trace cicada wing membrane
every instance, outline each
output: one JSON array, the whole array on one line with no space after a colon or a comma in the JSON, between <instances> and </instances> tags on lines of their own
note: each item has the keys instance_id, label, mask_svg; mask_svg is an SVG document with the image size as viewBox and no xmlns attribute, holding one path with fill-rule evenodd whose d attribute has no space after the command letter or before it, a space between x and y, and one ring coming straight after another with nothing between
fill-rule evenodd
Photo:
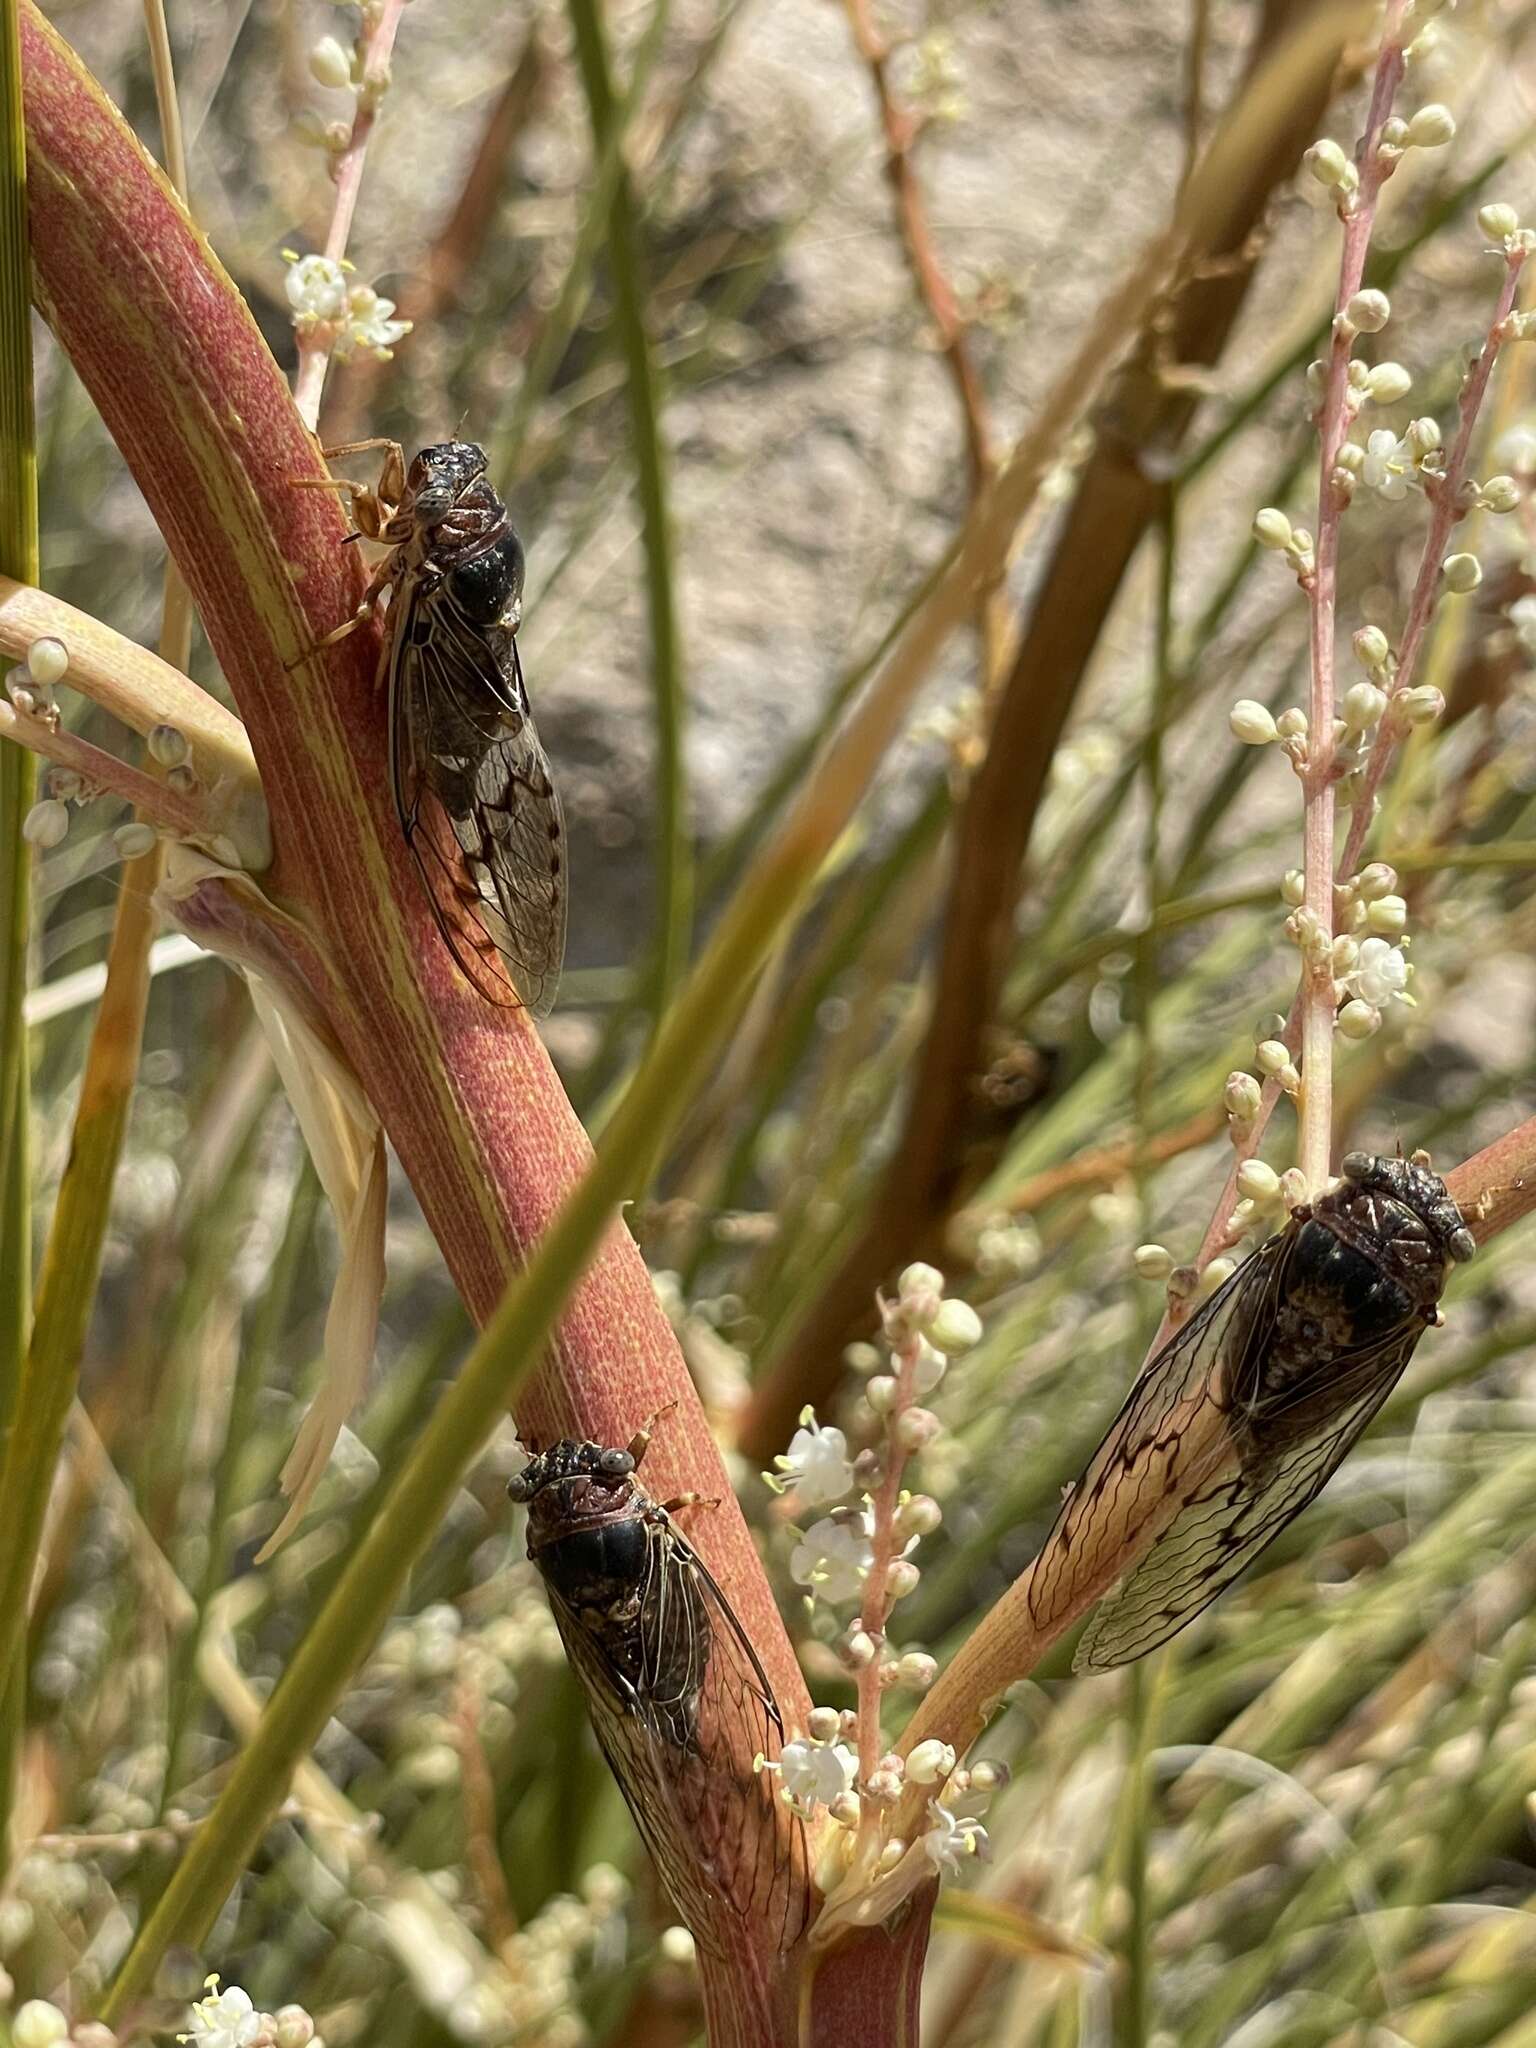
<instances>
[{"instance_id":1,"label":"cicada wing membrane","mask_svg":"<svg viewBox=\"0 0 1536 2048\"><path fill-rule=\"evenodd\" d=\"M395 596L390 655L391 779L397 813L443 937L456 961L482 997L503 1007L521 1002L537 1016L549 1012L558 985L566 935L565 837L558 793L531 718L514 639L507 627L482 627L462 616L444 584L430 589L417 577L404 579Z\"/></svg>"},{"instance_id":2,"label":"cicada wing membrane","mask_svg":"<svg viewBox=\"0 0 1536 2048\"><path fill-rule=\"evenodd\" d=\"M624 1661L550 1589L557 1622L591 1704L594 1727L651 1854L695 1936L708 1945L721 1902L738 1915L772 1928L776 1947L787 1951L803 1930L809 1911L809 1855L802 1824L775 1795L776 1778L754 1762L776 1758L784 1740L782 1720L760 1661L718 1585L698 1554L665 1516L648 1524L649 1550L633 1640Z\"/></svg>"},{"instance_id":3,"label":"cicada wing membrane","mask_svg":"<svg viewBox=\"0 0 1536 2048\"><path fill-rule=\"evenodd\" d=\"M1195 1492L1204 1479L1213 1443L1220 1443L1223 1420L1230 1409L1232 1383L1245 1370L1241 1352L1262 1320L1264 1304L1274 1287L1286 1240L1276 1237L1249 1256L1146 1364L1078 1483L1071 1489L1039 1554L1030 1580L1029 1605L1037 1624L1044 1626L1072 1601L1074 1589L1103 1574L1152 1519L1165 1516L1170 1495Z\"/></svg>"},{"instance_id":4,"label":"cicada wing membrane","mask_svg":"<svg viewBox=\"0 0 1536 2048\"><path fill-rule=\"evenodd\" d=\"M1140 1657L1163 1644L1230 1586L1280 1532L1316 1498L1381 1406L1410 1357L1419 1332L1412 1329L1334 1369L1340 1376L1325 1410L1288 1437L1282 1427L1274 1450L1256 1452L1239 1470L1192 1498L1149 1552L1097 1608L1074 1656L1074 1670L1107 1669Z\"/></svg>"}]
</instances>

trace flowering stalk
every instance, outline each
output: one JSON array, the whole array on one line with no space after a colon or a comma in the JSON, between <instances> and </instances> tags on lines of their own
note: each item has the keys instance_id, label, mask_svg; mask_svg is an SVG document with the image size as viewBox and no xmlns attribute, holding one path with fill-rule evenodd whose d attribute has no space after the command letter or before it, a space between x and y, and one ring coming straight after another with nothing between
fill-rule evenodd
<instances>
[{"instance_id":1,"label":"flowering stalk","mask_svg":"<svg viewBox=\"0 0 1536 2048\"><path fill-rule=\"evenodd\" d=\"M333 38L325 38L312 55L312 66L321 83L336 86L357 82L354 118L333 164L334 204L321 260L340 286L341 302L334 311L338 317L346 312L349 295L341 279L368 148L380 103L390 82L390 59L406 0L375 0L363 9L359 40L350 59ZM312 431L316 428L328 365L337 340L337 328L321 317L304 318L300 300L295 298L299 366L294 399L302 418ZM392 322L390 339L398 339L406 323Z\"/></svg>"}]
</instances>

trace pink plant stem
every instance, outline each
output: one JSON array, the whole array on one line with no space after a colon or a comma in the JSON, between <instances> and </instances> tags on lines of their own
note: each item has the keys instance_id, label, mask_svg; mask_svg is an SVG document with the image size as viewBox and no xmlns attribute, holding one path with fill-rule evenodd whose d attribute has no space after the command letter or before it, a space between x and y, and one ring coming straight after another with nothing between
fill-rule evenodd
<instances>
[{"instance_id":1,"label":"pink plant stem","mask_svg":"<svg viewBox=\"0 0 1536 2048\"><path fill-rule=\"evenodd\" d=\"M337 264L345 257L361 184L366 154L381 98L388 85L390 58L406 0L382 0L373 29L363 31L364 58L351 134L333 167L335 194L332 217L322 253ZM298 343L300 360L294 399L301 415L312 431L316 428L330 354L330 339L301 334Z\"/></svg>"},{"instance_id":2,"label":"pink plant stem","mask_svg":"<svg viewBox=\"0 0 1536 2048\"><path fill-rule=\"evenodd\" d=\"M883 1752L881 1729L881 1651L891 1604L888 1575L900 1548L895 1522L907 1453L898 1436L898 1419L912 1404L915 1377L923 1339L914 1333L900 1345L897 1390L887 1423L885 1472L873 1505L872 1560L866 1577L859 1627L875 1644L876 1653L858 1673L857 1692L859 1767L860 1783L868 1784ZM872 1800L862 1802L858 1839L861 1851L875 1851L880 1840L880 1815Z\"/></svg>"},{"instance_id":3,"label":"pink plant stem","mask_svg":"<svg viewBox=\"0 0 1536 2048\"><path fill-rule=\"evenodd\" d=\"M1332 1145L1332 1048L1336 1005L1332 964L1335 794L1334 759L1336 601L1340 527L1348 496L1338 489L1339 457L1351 420L1349 372L1354 334L1345 310L1361 287L1381 186L1394 165L1380 154L1380 135L1403 71L1402 26L1407 0L1389 0L1366 129L1355 156L1360 183L1343 216L1343 246L1324 396L1319 415L1319 479L1315 569L1307 581L1311 607L1311 666L1305 763L1301 769L1304 798L1304 890L1299 1009L1302 1086L1298 1161L1310 1187L1320 1188L1330 1176Z\"/></svg>"},{"instance_id":4,"label":"pink plant stem","mask_svg":"<svg viewBox=\"0 0 1536 2048\"><path fill-rule=\"evenodd\" d=\"M1355 805L1339 873L1342 880L1355 872L1374 817L1376 795L1397 754L1408 725L1400 710L1402 697L1412 686L1437 594L1450 531L1464 510L1460 502L1474 431L1498 354L1506 339L1527 251L1517 248L1507 253L1504 279L1496 309L1478 356L1467 377L1460 396L1458 430L1441 479L1430 485L1431 523L1398 654L1398 663L1390 694L1393 703L1382 722L1366 764L1362 789Z\"/></svg>"}]
</instances>

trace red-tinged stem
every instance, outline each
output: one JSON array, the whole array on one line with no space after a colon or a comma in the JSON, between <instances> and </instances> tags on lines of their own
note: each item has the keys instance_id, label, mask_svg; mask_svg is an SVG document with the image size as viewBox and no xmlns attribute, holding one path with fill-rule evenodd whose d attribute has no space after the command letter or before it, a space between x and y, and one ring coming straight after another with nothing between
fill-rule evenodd
<instances>
[{"instance_id":1,"label":"red-tinged stem","mask_svg":"<svg viewBox=\"0 0 1536 2048\"><path fill-rule=\"evenodd\" d=\"M465 986L440 942L390 807L375 630L362 629L321 658L302 659L315 640L356 606L363 576L332 495L292 485L319 474L312 442L247 308L109 101L32 4L22 4L29 185L39 302L118 443L188 583L241 712L269 804L275 858L260 880L268 907L265 965L324 1020L380 1114L469 1310L482 1322L588 1165L591 1149L525 1012L495 1013ZM570 1434L623 1444L647 1415L673 1404L646 1469L658 1493L694 1492L723 1501L693 1532L757 1648L788 1720L803 1722L810 1703L795 1659L670 1327L633 1241L617 1218L562 1315L543 1370L520 1401L519 1422L539 1442ZM225 891L242 946L261 954L260 908Z\"/></svg>"},{"instance_id":2,"label":"red-tinged stem","mask_svg":"<svg viewBox=\"0 0 1536 2048\"><path fill-rule=\"evenodd\" d=\"M88 785L87 797L110 791L133 805L160 829L191 840L205 840L220 830L217 819L204 799L180 795L158 779L45 719L21 713L10 704L0 703L0 736L11 739L40 756L79 774Z\"/></svg>"}]
</instances>

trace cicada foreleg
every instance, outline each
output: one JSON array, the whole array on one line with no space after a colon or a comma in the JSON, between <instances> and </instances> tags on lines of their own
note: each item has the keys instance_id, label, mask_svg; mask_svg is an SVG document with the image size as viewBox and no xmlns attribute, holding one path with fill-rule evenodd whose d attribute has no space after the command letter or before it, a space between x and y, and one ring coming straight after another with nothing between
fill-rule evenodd
<instances>
[{"instance_id":1,"label":"cicada foreleg","mask_svg":"<svg viewBox=\"0 0 1536 2048\"><path fill-rule=\"evenodd\" d=\"M653 1413L630 1440L627 1449L637 1469L643 1459L659 1423L677 1407L677 1401L673 1400Z\"/></svg>"}]
</instances>

